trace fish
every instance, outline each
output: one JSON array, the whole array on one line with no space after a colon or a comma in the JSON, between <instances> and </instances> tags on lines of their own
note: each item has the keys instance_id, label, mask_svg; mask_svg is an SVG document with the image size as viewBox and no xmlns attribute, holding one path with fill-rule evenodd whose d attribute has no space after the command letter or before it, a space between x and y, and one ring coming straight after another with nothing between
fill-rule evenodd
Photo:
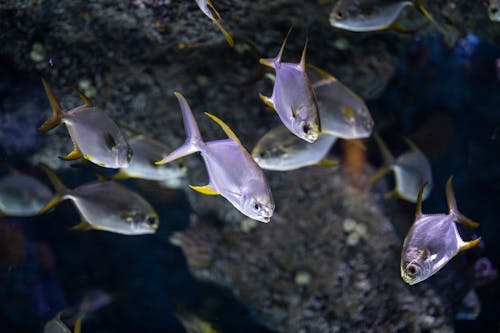
<instances>
[{"instance_id":1,"label":"fish","mask_svg":"<svg viewBox=\"0 0 500 333\"><path fill-rule=\"evenodd\" d=\"M31 176L12 169L11 172L0 179L0 215L11 216L26 217L35 216L45 205L52 198L53 194L49 187L35 178Z\"/></svg>"},{"instance_id":2,"label":"fish","mask_svg":"<svg viewBox=\"0 0 500 333\"><path fill-rule=\"evenodd\" d=\"M164 144L148 137L142 134L138 134L127 140L134 153L127 168L122 168L111 178L115 179L136 178L159 181L165 181L173 179L177 179L185 177L187 173L187 167L181 162L175 162L164 165L157 165L154 163L165 156L172 150Z\"/></svg>"},{"instance_id":3,"label":"fish","mask_svg":"<svg viewBox=\"0 0 500 333\"><path fill-rule=\"evenodd\" d=\"M159 225L159 218L153 207L143 198L138 194L119 184L113 181L97 181L88 183L77 187L73 189L68 189L54 172L47 166L42 164L41 166L47 174L56 191L55 195L39 212L40 215L67 199L71 199L77 208L82 221L71 229L84 231L93 229L112 232L125 235L131 235L150 234L155 233Z\"/></svg>"},{"instance_id":4,"label":"fish","mask_svg":"<svg viewBox=\"0 0 500 333\"><path fill-rule=\"evenodd\" d=\"M285 45L291 30L290 30L285 39L278 54L275 58L267 59L260 58L260 63L275 70L275 79L272 96L267 97L260 93L259 96L264 103L276 111L282 122L293 134L306 141L312 143L317 140L321 129L319 110L314 93L306 72L306 62L305 58L307 46L307 40L303 49L301 59L298 64L282 62L282 57Z\"/></svg>"},{"instance_id":5,"label":"fish","mask_svg":"<svg viewBox=\"0 0 500 333\"><path fill-rule=\"evenodd\" d=\"M458 309L455 315L455 320L476 320L481 312L481 303L479 297L474 289L471 289L466 295L463 299L461 304Z\"/></svg>"},{"instance_id":6,"label":"fish","mask_svg":"<svg viewBox=\"0 0 500 333\"><path fill-rule=\"evenodd\" d=\"M481 239L480 237L470 241L466 241L462 240L457 228L456 222L471 228L477 228L480 224L475 222L461 214L458 210L452 184L452 176L447 180L446 189L446 196L449 209L449 214L422 214L422 198L425 186L425 182L421 185L419 190L415 217L414 221L403 243L400 266L401 274L402 279L411 286L425 280L436 273L442 268L456 255L461 252L474 247L480 243Z\"/></svg>"},{"instance_id":7,"label":"fish","mask_svg":"<svg viewBox=\"0 0 500 333\"><path fill-rule=\"evenodd\" d=\"M378 134L373 135L381 151L385 161L385 165L381 168L370 178L369 183L374 183L391 171L393 171L395 176L395 188L383 196L387 199L394 198L399 198L413 203L417 202L419 187L423 182L427 183L423 196L423 201L429 196L433 186L432 170L428 159L412 141L406 138L405 140L410 149L396 158L391 153L386 145Z\"/></svg>"},{"instance_id":8,"label":"fish","mask_svg":"<svg viewBox=\"0 0 500 333\"><path fill-rule=\"evenodd\" d=\"M370 136L373 130L374 122L369 110L362 98L358 96L333 76L325 71L313 65L308 64L306 68L308 74L311 79L313 89L317 102L321 119L322 133L330 134L343 139L352 139L365 138Z\"/></svg>"},{"instance_id":9,"label":"fish","mask_svg":"<svg viewBox=\"0 0 500 333\"><path fill-rule=\"evenodd\" d=\"M125 136L115 122L104 113L104 111L93 105L89 98L76 88L72 88L79 96L84 101L83 105L65 112L64 113L50 86L43 78L42 82L48 97L52 110L52 115L45 123L40 126L38 130L43 133L48 131L63 123L67 126L74 148L68 155L59 158L66 160L72 160L83 158L103 167L110 168L118 168L127 167L132 157L133 152L127 141Z\"/></svg>"},{"instance_id":10,"label":"fish","mask_svg":"<svg viewBox=\"0 0 500 333\"><path fill-rule=\"evenodd\" d=\"M268 223L274 211L275 206L271 191L263 171L252 158L233 131L221 120L212 114L204 113L217 123L224 131L229 139L204 142L202 138L188 102L181 93L175 92L181 109L187 138L184 144L157 163L161 165L171 162L177 159L196 152L200 152L208 172L210 182L204 186L189 186L194 190L207 195L221 195L243 214L253 219L263 222Z\"/></svg>"},{"instance_id":11,"label":"fish","mask_svg":"<svg viewBox=\"0 0 500 333\"><path fill-rule=\"evenodd\" d=\"M439 24L423 5L419 0L338 0L332 10L329 17L329 21L332 26L342 29L355 32L379 31L391 28L403 32L408 32L408 30L399 26L396 22L403 10L407 7L414 7L430 21L433 25L443 36L445 40L449 45L453 45L459 36L459 31L452 27Z\"/></svg>"},{"instance_id":12,"label":"fish","mask_svg":"<svg viewBox=\"0 0 500 333\"><path fill-rule=\"evenodd\" d=\"M47 322L44 326L43 333L72 333L71 331L65 323L61 320L61 316L64 311L60 311L54 318ZM74 325L74 329L73 333L81 333L81 327L83 316L77 318Z\"/></svg>"},{"instance_id":13,"label":"fish","mask_svg":"<svg viewBox=\"0 0 500 333\"><path fill-rule=\"evenodd\" d=\"M186 313L176 313L176 316L182 324L187 333L218 333L219 331L215 329L211 323L203 319L196 314L190 313L184 312Z\"/></svg>"},{"instance_id":14,"label":"fish","mask_svg":"<svg viewBox=\"0 0 500 333\"><path fill-rule=\"evenodd\" d=\"M270 130L258 141L251 154L253 158L262 169L281 171L288 171L312 165L337 166L338 162L332 161L324 158L337 140L335 136L322 134L314 143L308 143L292 134L285 126L280 126Z\"/></svg>"},{"instance_id":15,"label":"fish","mask_svg":"<svg viewBox=\"0 0 500 333\"><path fill-rule=\"evenodd\" d=\"M234 45L234 40L228 32L222 25L220 22L222 20L221 16L216 9L210 0L194 0L203 13L212 20L212 21L218 28L223 34L226 40L231 47L235 46Z\"/></svg>"},{"instance_id":16,"label":"fish","mask_svg":"<svg viewBox=\"0 0 500 333\"><path fill-rule=\"evenodd\" d=\"M500 0L489 0L488 9L488 15L490 20L494 22L500 22Z\"/></svg>"}]
</instances>

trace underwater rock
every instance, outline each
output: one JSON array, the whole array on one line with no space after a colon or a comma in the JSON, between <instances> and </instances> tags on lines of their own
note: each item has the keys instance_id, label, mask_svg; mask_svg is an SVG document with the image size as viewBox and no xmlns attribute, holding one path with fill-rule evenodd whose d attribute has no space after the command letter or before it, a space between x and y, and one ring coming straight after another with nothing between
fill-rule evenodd
<instances>
[{"instance_id":1,"label":"underwater rock","mask_svg":"<svg viewBox=\"0 0 500 333\"><path fill-rule=\"evenodd\" d=\"M228 213L224 208L212 206L211 212L226 219L225 223L215 224L210 216L202 216L188 229L173 236L175 244L180 245L187 258L191 272L197 277L231 289L243 302L256 308L263 324L280 332L359 332L363 331L386 332L453 332L452 299L448 294L453 291L460 300L467 292L462 281L454 274L455 281L441 281L439 274L429 281L412 287L407 286L400 276L399 262L402 238L398 236L387 214L382 208L381 193L374 194L350 186L340 170L312 167L292 172L287 176L270 178L276 200L276 211L270 223L247 228L245 217L240 216L239 222L227 223ZM411 216L406 220L394 216L392 223L411 225ZM200 206L203 199L198 197L196 207Z\"/></svg>"}]
</instances>

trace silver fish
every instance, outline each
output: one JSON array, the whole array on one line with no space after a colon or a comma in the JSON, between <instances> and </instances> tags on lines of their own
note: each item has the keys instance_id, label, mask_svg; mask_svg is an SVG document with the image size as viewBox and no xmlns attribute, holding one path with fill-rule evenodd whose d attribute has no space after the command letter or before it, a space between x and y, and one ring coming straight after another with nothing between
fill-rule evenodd
<instances>
[{"instance_id":1,"label":"silver fish","mask_svg":"<svg viewBox=\"0 0 500 333\"><path fill-rule=\"evenodd\" d=\"M53 196L52 191L44 184L38 180L30 176L15 170L0 179L0 215L28 217L36 215Z\"/></svg>"},{"instance_id":2,"label":"silver fish","mask_svg":"<svg viewBox=\"0 0 500 333\"><path fill-rule=\"evenodd\" d=\"M496 22L500 22L500 0L489 0L488 11L488 15L491 21Z\"/></svg>"},{"instance_id":3,"label":"silver fish","mask_svg":"<svg viewBox=\"0 0 500 333\"><path fill-rule=\"evenodd\" d=\"M155 233L159 223L158 215L150 204L138 194L115 182L111 181L97 181L82 185L74 189L67 189L55 173L46 166L42 166L56 190L56 195L39 213L44 213L61 202L67 199L72 200L78 210L82 220L80 224L76 225L71 229L78 230L88 230L92 229L112 232L127 235L134 235Z\"/></svg>"},{"instance_id":4,"label":"silver fish","mask_svg":"<svg viewBox=\"0 0 500 333\"><path fill-rule=\"evenodd\" d=\"M44 327L43 333L72 333L70 329L68 327L61 319L61 315L63 311L61 311L52 319L45 324ZM81 333L81 326L83 317L78 317L75 322L74 327L74 329L73 333Z\"/></svg>"},{"instance_id":5,"label":"silver fish","mask_svg":"<svg viewBox=\"0 0 500 333\"><path fill-rule=\"evenodd\" d=\"M81 92L75 88L73 88L84 102L84 105L70 110L66 112L63 111L52 90L46 81L42 79L43 84L52 108L52 115L39 129L40 132L46 132L65 122L72 140L74 147L73 151L60 159L66 160L74 160L82 157L100 166L110 168L119 168L128 166L133 153L124 135L118 126L100 109L94 106L90 100Z\"/></svg>"},{"instance_id":6,"label":"silver fish","mask_svg":"<svg viewBox=\"0 0 500 333\"><path fill-rule=\"evenodd\" d=\"M307 166L314 165L335 166L339 163L325 159L326 156L337 139L335 136L322 134L314 143L308 143L292 134L285 126L279 126L266 133L258 142L252 151L252 157L261 168L269 170L284 171L298 169Z\"/></svg>"},{"instance_id":7,"label":"silver fish","mask_svg":"<svg viewBox=\"0 0 500 333\"><path fill-rule=\"evenodd\" d=\"M326 72L312 65L307 65L307 72L311 81L319 109L321 119L322 133L333 135L340 138L347 139L365 138L371 135L374 125L373 119L363 99L358 96L334 77Z\"/></svg>"},{"instance_id":8,"label":"silver fish","mask_svg":"<svg viewBox=\"0 0 500 333\"><path fill-rule=\"evenodd\" d=\"M234 42L232 37L222 25L220 22L222 19L220 15L213 5L210 0L195 0L196 3L203 13L212 20L212 21L218 28L223 34L230 46L232 47L234 46Z\"/></svg>"},{"instance_id":9,"label":"silver fish","mask_svg":"<svg viewBox=\"0 0 500 333\"><path fill-rule=\"evenodd\" d=\"M360 32L381 30L389 28L396 20L404 8L413 5L413 1L389 0L361 0L357 1L349 0L339 0L335 5L330 15L330 24L335 27L346 30Z\"/></svg>"},{"instance_id":10,"label":"silver fish","mask_svg":"<svg viewBox=\"0 0 500 333\"><path fill-rule=\"evenodd\" d=\"M426 184L422 184L419 191L415 218L414 222L405 239L402 250L400 267L402 279L407 283L412 285L422 281L433 275L443 267L456 255L460 252L471 248L479 244L481 237L470 241L463 241L457 229L455 222L460 223L468 227L475 228L479 226L479 224L462 215L458 210L452 186L452 176L447 180L446 189L446 196L449 208L449 214L422 214L422 195Z\"/></svg>"},{"instance_id":11,"label":"silver fish","mask_svg":"<svg viewBox=\"0 0 500 333\"><path fill-rule=\"evenodd\" d=\"M275 207L270 188L263 172L243 146L232 130L220 119L208 113L204 113L220 125L229 138L224 140L204 142L190 108L186 100L179 92L174 93L180 103L187 139L183 145L156 164L165 164L192 153L200 152L206 166L209 177L209 183L205 186L189 186L195 190L204 194L215 195L220 194L241 212L251 218L264 222L269 222Z\"/></svg>"},{"instance_id":12,"label":"silver fish","mask_svg":"<svg viewBox=\"0 0 500 333\"><path fill-rule=\"evenodd\" d=\"M164 144L140 134L128 139L128 142L134 153L130 162L126 168L121 168L119 172L113 176L113 179L138 178L150 180L163 181L185 177L187 172L187 168L183 163L179 162L170 163L162 166L156 165L155 162L161 159L168 154L171 150Z\"/></svg>"},{"instance_id":13,"label":"silver fish","mask_svg":"<svg viewBox=\"0 0 500 333\"><path fill-rule=\"evenodd\" d=\"M292 63L286 63L281 60L284 49L288 36L288 34L276 58L268 59L260 59L260 63L274 69L276 73L272 96L269 98L259 93L260 98L269 106L277 112L282 122L289 130L300 138L311 143L317 140L321 129L320 119L317 102L306 72L305 56L307 47L307 41L302 53L301 60L298 64Z\"/></svg>"},{"instance_id":14,"label":"silver fish","mask_svg":"<svg viewBox=\"0 0 500 333\"><path fill-rule=\"evenodd\" d=\"M394 171L396 185L395 189L385 194L385 198L398 198L413 202L417 202L418 196L418 190L421 184L425 182L427 185L423 194L423 201L429 196L433 186L432 172L430 164L427 158L418 148L413 142L405 138L406 143L410 146L410 150L396 158L394 157L378 134L373 135L381 151L385 161L385 165L380 169L371 177L370 182L374 183L391 171Z\"/></svg>"}]
</instances>

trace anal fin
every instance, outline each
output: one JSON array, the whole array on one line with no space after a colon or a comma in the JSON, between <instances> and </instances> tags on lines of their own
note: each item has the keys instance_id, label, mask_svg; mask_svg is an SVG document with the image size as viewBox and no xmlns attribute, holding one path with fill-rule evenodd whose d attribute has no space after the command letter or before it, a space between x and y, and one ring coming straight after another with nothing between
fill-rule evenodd
<instances>
[{"instance_id":1,"label":"anal fin","mask_svg":"<svg viewBox=\"0 0 500 333\"><path fill-rule=\"evenodd\" d=\"M195 186L189 185L190 188L194 190L203 194L210 195L217 195L221 194L214 189L208 184L209 185L201 186Z\"/></svg>"},{"instance_id":2,"label":"anal fin","mask_svg":"<svg viewBox=\"0 0 500 333\"><path fill-rule=\"evenodd\" d=\"M481 237L478 238L471 241L466 242L460 247L458 252L461 252L472 248L478 245L481 241Z\"/></svg>"},{"instance_id":3,"label":"anal fin","mask_svg":"<svg viewBox=\"0 0 500 333\"><path fill-rule=\"evenodd\" d=\"M274 103L271 98L264 96L263 94L259 93L259 97L266 105L270 107L274 110L276 110Z\"/></svg>"},{"instance_id":4,"label":"anal fin","mask_svg":"<svg viewBox=\"0 0 500 333\"><path fill-rule=\"evenodd\" d=\"M79 224L74 226L70 228L70 230L75 231L86 231L94 229L94 227L89 223L85 220L83 218Z\"/></svg>"},{"instance_id":5,"label":"anal fin","mask_svg":"<svg viewBox=\"0 0 500 333\"><path fill-rule=\"evenodd\" d=\"M324 159L316 163L315 165L327 167L335 167L339 165L339 162L334 160Z\"/></svg>"},{"instance_id":6,"label":"anal fin","mask_svg":"<svg viewBox=\"0 0 500 333\"><path fill-rule=\"evenodd\" d=\"M79 159L83 157L83 155L79 149L75 147L71 152L64 156L60 156L58 157L62 160L69 161Z\"/></svg>"}]
</instances>

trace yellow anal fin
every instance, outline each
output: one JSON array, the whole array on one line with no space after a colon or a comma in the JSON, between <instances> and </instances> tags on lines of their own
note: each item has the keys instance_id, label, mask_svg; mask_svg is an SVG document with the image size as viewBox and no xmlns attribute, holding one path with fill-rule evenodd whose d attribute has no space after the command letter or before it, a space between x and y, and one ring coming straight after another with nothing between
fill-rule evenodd
<instances>
[{"instance_id":1,"label":"yellow anal fin","mask_svg":"<svg viewBox=\"0 0 500 333\"><path fill-rule=\"evenodd\" d=\"M232 37L229 33L220 23L217 19L214 19L212 20L214 23L223 34L226 40L231 47L234 47L234 41Z\"/></svg>"},{"instance_id":2,"label":"yellow anal fin","mask_svg":"<svg viewBox=\"0 0 500 333\"><path fill-rule=\"evenodd\" d=\"M261 58L260 60L259 58L259 63L267 67L272 68L274 69L275 67L275 63L274 65L275 59L276 58Z\"/></svg>"},{"instance_id":3,"label":"yellow anal fin","mask_svg":"<svg viewBox=\"0 0 500 333\"><path fill-rule=\"evenodd\" d=\"M265 96L260 93L259 94L259 98L268 106L274 110L276 110L276 109L273 102L271 98Z\"/></svg>"},{"instance_id":4,"label":"yellow anal fin","mask_svg":"<svg viewBox=\"0 0 500 333\"><path fill-rule=\"evenodd\" d=\"M207 112L204 113L213 120L221 127L228 137L232 138L234 141L241 145L241 143L237 136L236 135L230 128L230 127L219 118Z\"/></svg>"},{"instance_id":5,"label":"yellow anal fin","mask_svg":"<svg viewBox=\"0 0 500 333\"><path fill-rule=\"evenodd\" d=\"M200 186L195 186L189 185L190 188L194 190L203 194L210 195L219 195L220 193L213 189L210 185Z\"/></svg>"},{"instance_id":6,"label":"yellow anal fin","mask_svg":"<svg viewBox=\"0 0 500 333\"><path fill-rule=\"evenodd\" d=\"M75 231L86 231L90 230L95 229L91 224L86 221L87 220L82 219L82 220L79 224L74 226L70 228L70 230Z\"/></svg>"},{"instance_id":7,"label":"yellow anal fin","mask_svg":"<svg viewBox=\"0 0 500 333\"><path fill-rule=\"evenodd\" d=\"M315 165L327 167L337 167L339 164L339 162L334 160L324 159L315 164Z\"/></svg>"},{"instance_id":8,"label":"yellow anal fin","mask_svg":"<svg viewBox=\"0 0 500 333\"><path fill-rule=\"evenodd\" d=\"M471 241L465 242L460 248L458 252L461 252L472 248L478 245L481 241L481 237L478 238Z\"/></svg>"},{"instance_id":9,"label":"yellow anal fin","mask_svg":"<svg viewBox=\"0 0 500 333\"><path fill-rule=\"evenodd\" d=\"M128 175L126 171L122 169L120 169L118 173L114 174L111 178L114 180L120 180L122 179L133 178L129 175Z\"/></svg>"},{"instance_id":10,"label":"yellow anal fin","mask_svg":"<svg viewBox=\"0 0 500 333\"><path fill-rule=\"evenodd\" d=\"M45 213L51 209L64 200L64 199L61 195L57 195L51 199L37 214L38 215L44 214Z\"/></svg>"},{"instance_id":11,"label":"yellow anal fin","mask_svg":"<svg viewBox=\"0 0 500 333\"><path fill-rule=\"evenodd\" d=\"M83 156L83 155L79 149L75 147L73 151L64 156L59 156L59 157L61 160L70 161L82 158Z\"/></svg>"}]
</instances>

